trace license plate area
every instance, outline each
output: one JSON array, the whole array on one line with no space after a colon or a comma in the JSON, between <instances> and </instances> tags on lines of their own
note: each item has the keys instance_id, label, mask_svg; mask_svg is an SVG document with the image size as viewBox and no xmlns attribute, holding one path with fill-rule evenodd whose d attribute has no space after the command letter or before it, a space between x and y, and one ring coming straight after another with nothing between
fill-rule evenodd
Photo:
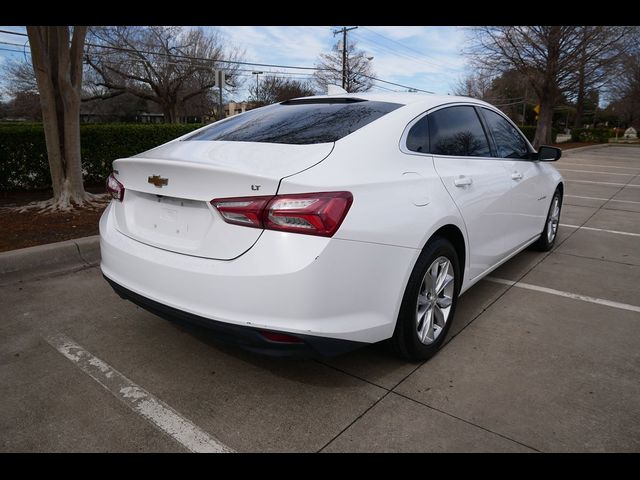
<instances>
[{"instance_id":1,"label":"license plate area","mask_svg":"<svg viewBox=\"0 0 640 480\"><path fill-rule=\"evenodd\" d=\"M196 248L206 235L211 226L213 218L211 211L205 202L136 192L136 199L129 204L133 209L132 221L128 227L139 236L158 244L164 245L169 247L178 245L189 248Z\"/></svg>"}]
</instances>

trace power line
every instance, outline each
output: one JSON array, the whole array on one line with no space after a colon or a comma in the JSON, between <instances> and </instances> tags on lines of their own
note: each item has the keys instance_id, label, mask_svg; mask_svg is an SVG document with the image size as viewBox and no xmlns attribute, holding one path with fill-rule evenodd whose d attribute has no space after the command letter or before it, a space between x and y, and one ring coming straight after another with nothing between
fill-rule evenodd
<instances>
[{"instance_id":1,"label":"power line","mask_svg":"<svg viewBox=\"0 0 640 480\"><path fill-rule=\"evenodd\" d=\"M335 69L318 67L294 66L240 61L216 59L209 59L201 57L195 57L186 55L172 54L161 52L156 52L120 47L87 43L87 46L98 48L103 48L126 52L141 53L151 55L156 55L180 59L204 61L214 63L212 62L242 65L278 68L319 71L335 71ZM391 85L397 86L402 88L411 89L422 92L433 94L434 92L421 89L385 80L372 76L361 74L365 78ZM0 30L0 33L4 33L22 36L28 36L22 33Z\"/></svg>"},{"instance_id":2,"label":"power line","mask_svg":"<svg viewBox=\"0 0 640 480\"><path fill-rule=\"evenodd\" d=\"M437 60L433 57L422 52L418 50L408 46L400 42L385 36L375 31L370 28L362 26L362 28L376 35L389 41L399 45L406 49L410 50L426 58L427 58L436 63L440 63L440 66L451 69L451 67L448 67Z\"/></svg>"},{"instance_id":3,"label":"power line","mask_svg":"<svg viewBox=\"0 0 640 480\"><path fill-rule=\"evenodd\" d=\"M366 37L360 34L356 34L357 38L363 41L383 48L387 51L395 55L399 55L405 58L414 62L418 62L423 65L427 66L431 68L438 68L443 69L454 70L450 67L439 65L434 62L429 63L413 55L408 54L397 49L392 48L382 43Z\"/></svg>"},{"instance_id":4,"label":"power line","mask_svg":"<svg viewBox=\"0 0 640 480\"><path fill-rule=\"evenodd\" d=\"M4 30L0 30L0 33L10 34L14 35L23 36L28 36L26 33L16 32Z\"/></svg>"},{"instance_id":5,"label":"power line","mask_svg":"<svg viewBox=\"0 0 640 480\"><path fill-rule=\"evenodd\" d=\"M1 51L4 51L18 53L23 53L23 51L21 50L15 50L4 48L0 48Z\"/></svg>"}]
</instances>

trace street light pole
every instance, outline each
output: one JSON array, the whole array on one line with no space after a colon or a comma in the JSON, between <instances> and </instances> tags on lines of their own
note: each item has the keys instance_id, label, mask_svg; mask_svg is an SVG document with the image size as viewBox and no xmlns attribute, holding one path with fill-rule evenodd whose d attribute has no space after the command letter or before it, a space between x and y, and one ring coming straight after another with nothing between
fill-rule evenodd
<instances>
[{"instance_id":1,"label":"street light pole","mask_svg":"<svg viewBox=\"0 0 640 480\"><path fill-rule=\"evenodd\" d=\"M265 73L262 71L253 71L252 74L255 75L256 75L256 102L260 101L259 100L259 75Z\"/></svg>"}]
</instances>

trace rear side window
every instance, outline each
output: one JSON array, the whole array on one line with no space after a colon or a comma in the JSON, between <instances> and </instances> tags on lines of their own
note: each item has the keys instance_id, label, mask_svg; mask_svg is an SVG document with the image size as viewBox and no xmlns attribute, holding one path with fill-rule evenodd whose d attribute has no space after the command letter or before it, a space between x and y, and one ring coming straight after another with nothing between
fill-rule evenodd
<instances>
[{"instance_id":1,"label":"rear side window","mask_svg":"<svg viewBox=\"0 0 640 480\"><path fill-rule=\"evenodd\" d=\"M492 133L496 144L497 152L497 156L501 158L513 158L524 159L530 157L529 149L521 134L517 130L514 126L501 116L493 111L483 108L482 110L488 126Z\"/></svg>"},{"instance_id":2,"label":"rear side window","mask_svg":"<svg viewBox=\"0 0 640 480\"><path fill-rule=\"evenodd\" d=\"M345 99L320 99L316 100L295 100L256 109L214 124L207 128L185 139L186 140L214 140L295 144L310 144L334 142L378 119L384 115L402 106L394 103Z\"/></svg>"},{"instance_id":3,"label":"rear side window","mask_svg":"<svg viewBox=\"0 0 640 480\"><path fill-rule=\"evenodd\" d=\"M431 153L435 154L457 156L471 156L490 157L491 153L488 141L478 116L474 108L470 106L454 106L441 109L428 115L429 121L430 147Z\"/></svg>"},{"instance_id":4,"label":"rear side window","mask_svg":"<svg viewBox=\"0 0 640 480\"><path fill-rule=\"evenodd\" d=\"M407 135L406 145L408 150L418 152L425 153L429 152L429 139L428 118L425 116L418 121L412 126Z\"/></svg>"}]
</instances>

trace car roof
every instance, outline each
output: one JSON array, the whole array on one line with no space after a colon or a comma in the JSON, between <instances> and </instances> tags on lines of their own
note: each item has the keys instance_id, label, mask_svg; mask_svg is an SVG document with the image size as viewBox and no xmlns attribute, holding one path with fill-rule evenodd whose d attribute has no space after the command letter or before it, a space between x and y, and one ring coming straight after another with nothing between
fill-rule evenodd
<instances>
[{"instance_id":1,"label":"car roof","mask_svg":"<svg viewBox=\"0 0 640 480\"><path fill-rule=\"evenodd\" d=\"M436 106L449 103L468 102L489 106L491 105L481 100L469 97L446 95L441 95L413 92L362 92L358 93L349 93L333 95L320 95L305 97L301 97L295 100L303 99L309 99L352 98L373 101L388 102L406 105L413 105L423 107L426 109Z\"/></svg>"}]
</instances>

